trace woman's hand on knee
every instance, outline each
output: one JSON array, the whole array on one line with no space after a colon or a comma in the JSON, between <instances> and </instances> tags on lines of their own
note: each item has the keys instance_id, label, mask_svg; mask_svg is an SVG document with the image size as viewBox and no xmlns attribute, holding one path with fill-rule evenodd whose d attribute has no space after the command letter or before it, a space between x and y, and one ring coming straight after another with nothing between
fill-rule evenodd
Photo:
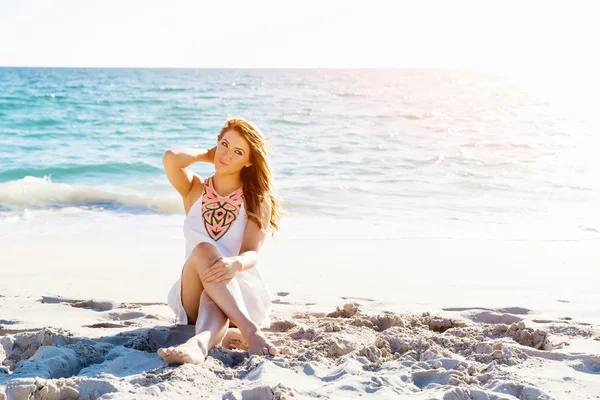
<instances>
[{"instance_id":1,"label":"woman's hand on knee","mask_svg":"<svg viewBox=\"0 0 600 400\"><path fill-rule=\"evenodd\" d=\"M238 257L219 257L210 261L208 267L202 275L201 278L203 282L210 283L216 283L232 279L238 271L239 272L242 268L242 264Z\"/></svg>"}]
</instances>

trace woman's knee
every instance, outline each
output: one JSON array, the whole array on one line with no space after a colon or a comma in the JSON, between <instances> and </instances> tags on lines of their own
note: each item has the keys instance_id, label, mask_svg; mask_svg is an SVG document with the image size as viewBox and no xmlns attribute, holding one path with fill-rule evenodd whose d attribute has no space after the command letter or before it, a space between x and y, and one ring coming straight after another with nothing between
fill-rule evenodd
<instances>
[{"instance_id":1,"label":"woman's knee","mask_svg":"<svg viewBox=\"0 0 600 400\"><path fill-rule=\"evenodd\" d=\"M218 257L219 253L217 249L213 244L205 242L201 242L195 247L189 257L198 260L205 260L205 259Z\"/></svg>"},{"instance_id":2,"label":"woman's knee","mask_svg":"<svg viewBox=\"0 0 600 400\"><path fill-rule=\"evenodd\" d=\"M202 242L197 245L189 256L187 264L196 268L204 268L209 260L215 258L219 257L219 253L216 247L211 244L206 242Z\"/></svg>"}]
</instances>

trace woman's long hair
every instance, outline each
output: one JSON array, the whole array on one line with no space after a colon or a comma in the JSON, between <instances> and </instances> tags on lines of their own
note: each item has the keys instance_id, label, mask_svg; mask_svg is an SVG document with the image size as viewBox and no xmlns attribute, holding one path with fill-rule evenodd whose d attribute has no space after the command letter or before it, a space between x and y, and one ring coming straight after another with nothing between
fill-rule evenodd
<instances>
[{"instance_id":1,"label":"woman's long hair","mask_svg":"<svg viewBox=\"0 0 600 400\"><path fill-rule=\"evenodd\" d=\"M261 131L254 125L246 119L238 117L228 119L218 135L218 144L228 130L233 130L240 134L248 143L251 151L250 162L253 164L249 167L243 167L240 174L243 184L243 191L248 219L256 222L263 232L271 231L273 237L275 231L279 231L279 222L282 215L287 214L283 209L278 198L275 194L273 184L273 177L270 166L267 159L268 150L266 146L265 138ZM264 227L260 217L259 208L263 200L271 205L271 209L269 223L268 227Z\"/></svg>"}]
</instances>

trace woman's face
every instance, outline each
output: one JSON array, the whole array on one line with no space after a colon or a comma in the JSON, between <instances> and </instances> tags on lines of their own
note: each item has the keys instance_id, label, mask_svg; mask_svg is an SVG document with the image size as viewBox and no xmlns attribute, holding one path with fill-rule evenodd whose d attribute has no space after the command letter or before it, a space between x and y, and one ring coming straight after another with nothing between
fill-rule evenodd
<instances>
[{"instance_id":1,"label":"woman's face","mask_svg":"<svg viewBox=\"0 0 600 400\"><path fill-rule=\"evenodd\" d=\"M221 171L232 173L240 171L245 167L252 165L250 161L250 146L240 134L234 130L228 130L223 136L219 142L218 142L214 160L215 169Z\"/></svg>"}]
</instances>

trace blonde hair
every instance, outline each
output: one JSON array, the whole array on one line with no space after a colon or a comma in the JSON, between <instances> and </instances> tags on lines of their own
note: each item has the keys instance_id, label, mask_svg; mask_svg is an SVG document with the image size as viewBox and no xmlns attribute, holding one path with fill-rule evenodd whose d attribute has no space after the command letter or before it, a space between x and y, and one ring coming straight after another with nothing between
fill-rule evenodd
<instances>
[{"instance_id":1,"label":"blonde hair","mask_svg":"<svg viewBox=\"0 0 600 400\"><path fill-rule=\"evenodd\" d=\"M218 143L222 139L225 133L230 130L233 130L240 134L247 142L250 148L250 161L252 165L248 167L243 167L240 174L243 184L243 191L248 219L256 222L260 229L264 232L271 230L273 237L275 231L279 231L279 222L282 215L287 215L287 213L281 206L280 201L274 192L273 181L273 177L270 166L267 160L267 155L270 153L267 148L265 138L261 131L249 121L241 117L234 117L228 119L218 135ZM262 202L265 201L271 206L268 228L263 226L260 207L266 205Z\"/></svg>"}]
</instances>

